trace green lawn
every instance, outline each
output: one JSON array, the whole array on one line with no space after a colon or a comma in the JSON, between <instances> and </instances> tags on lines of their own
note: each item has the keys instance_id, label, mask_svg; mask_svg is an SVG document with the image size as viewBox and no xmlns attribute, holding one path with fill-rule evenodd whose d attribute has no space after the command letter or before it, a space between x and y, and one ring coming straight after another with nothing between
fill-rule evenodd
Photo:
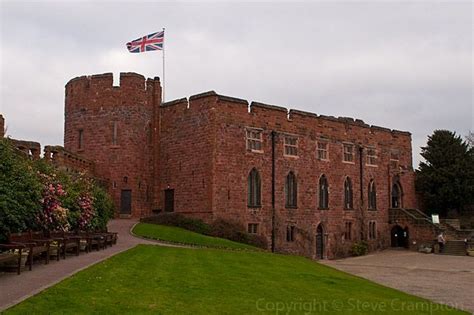
<instances>
[{"instance_id":1,"label":"green lawn","mask_svg":"<svg viewBox=\"0 0 474 315\"><path fill-rule=\"evenodd\" d=\"M245 249L258 250L256 247L220 238L213 237L200 234L184 229L177 227L143 223L139 223L134 227L133 232L137 235L148 238L183 244L197 245L202 246L216 248L239 249Z\"/></svg>"},{"instance_id":2,"label":"green lawn","mask_svg":"<svg viewBox=\"0 0 474 315\"><path fill-rule=\"evenodd\" d=\"M264 252L250 251L233 251L210 249L169 248L150 245L140 245L136 247L82 271L54 286L8 310L5 314L91 314L134 314L138 313L171 314L282 314L292 314L330 312L357 314L377 313L396 314L433 314L462 313L457 311L443 309L438 305L336 270L302 257L278 255Z\"/></svg>"}]
</instances>

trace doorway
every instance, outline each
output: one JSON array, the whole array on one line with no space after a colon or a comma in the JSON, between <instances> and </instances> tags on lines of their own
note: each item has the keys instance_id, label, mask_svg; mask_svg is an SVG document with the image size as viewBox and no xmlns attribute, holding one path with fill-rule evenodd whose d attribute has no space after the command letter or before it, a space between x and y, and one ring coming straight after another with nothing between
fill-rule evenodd
<instances>
[{"instance_id":1,"label":"doorway","mask_svg":"<svg viewBox=\"0 0 474 315\"><path fill-rule=\"evenodd\" d=\"M174 212L174 189L165 189L165 194L164 207L164 211L167 212Z\"/></svg>"},{"instance_id":2,"label":"doorway","mask_svg":"<svg viewBox=\"0 0 474 315\"><path fill-rule=\"evenodd\" d=\"M321 224L319 224L317 228L316 239L316 258L319 259L323 259L324 257L324 232Z\"/></svg>"},{"instance_id":3,"label":"doorway","mask_svg":"<svg viewBox=\"0 0 474 315\"><path fill-rule=\"evenodd\" d=\"M394 247L402 247L407 248L408 246L408 241L409 237L408 232L408 228L403 229L401 226L397 225L392 228L391 233L391 246Z\"/></svg>"},{"instance_id":4,"label":"doorway","mask_svg":"<svg viewBox=\"0 0 474 315\"><path fill-rule=\"evenodd\" d=\"M120 212L120 214L130 215L131 214L132 202L132 191L130 190L122 190L121 193Z\"/></svg>"}]
</instances>

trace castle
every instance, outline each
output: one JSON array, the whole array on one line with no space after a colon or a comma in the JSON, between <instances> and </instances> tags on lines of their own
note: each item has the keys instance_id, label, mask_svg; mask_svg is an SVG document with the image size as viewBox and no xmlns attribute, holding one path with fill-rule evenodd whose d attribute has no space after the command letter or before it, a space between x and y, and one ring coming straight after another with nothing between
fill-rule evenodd
<instances>
[{"instance_id":1,"label":"castle","mask_svg":"<svg viewBox=\"0 0 474 315\"><path fill-rule=\"evenodd\" d=\"M354 243L364 239L371 251L392 246L407 246L423 240L431 240L436 232L432 226L417 226L409 209L416 208L416 202L410 133L366 124L360 119L326 116L259 103L217 94L212 91L168 102L161 103L161 87L159 78L147 79L137 73L120 73L120 86L113 86L113 75L108 73L74 78L65 85L65 103L64 148L45 146L45 157L59 166L87 171L105 182L116 206L116 216L140 218L162 212L175 212L209 222L219 218L238 221L252 233L263 235L274 251L299 254L318 259L334 258L348 255Z\"/></svg>"}]
</instances>

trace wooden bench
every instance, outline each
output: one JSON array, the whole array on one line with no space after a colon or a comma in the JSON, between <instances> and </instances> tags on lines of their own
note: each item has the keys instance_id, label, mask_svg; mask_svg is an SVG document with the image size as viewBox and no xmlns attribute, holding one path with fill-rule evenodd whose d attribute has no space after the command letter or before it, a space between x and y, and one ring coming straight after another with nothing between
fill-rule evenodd
<instances>
[{"instance_id":1,"label":"wooden bench","mask_svg":"<svg viewBox=\"0 0 474 315\"><path fill-rule=\"evenodd\" d=\"M86 252L88 252L92 251L93 247L95 246L97 250L104 249L105 249L105 236L100 234L88 232L81 231L77 231L79 232L76 232L76 235L83 239L87 241Z\"/></svg>"},{"instance_id":2,"label":"wooden bench","mask_svg":"<svg viewBox=\"0 0 474 315\"><path fill-rule=\"evenodd\" d=\"M67 232L59 231L55 232L48 232L47 234L48 238L53 240L57 242L58 244L56 259L59 261L59 257L62 255L64 260L66 258L66 252L73 250L74 254L78 256L80 252L80 243L81 237Z\"/></svg>"},{"instance_id":3,"label":"wooden bench","mask_svg":"<svg viewBox=\"0 0 474 315\"><path fill-rule=\"evenodd\" d=\"M0 263L10 262L15 261L17 261L17 274L19 275L21 272L21 267L22 251L24 250L25 246L21 244L0 244L0 249L5 251L0 252ZM13 250L18 250L18 252L14 253L10 252Z\"/></svg>"},{"instance_id":4,"label":"wooden bench","mask_svg":"<svg viewBox=\"0 0 474 315\"><path fill-rule=\"evenodd\" d=\"M25 246L29 250L28 261L29 266L29 270L32 270L33 261L34 257L41 256L45 255L45 264L49 263L49 257L50 246L51 240L43 237L43 232L34 232L30 231L28 232L8 234L9 244L20 244Z\"/></svg>"},{"instance_id":5,"label":"wooden bench","mask_svg":"<svg viewBox=\"0 0 474 315\"><path fill-rule=\"evenodd\" d=\"M117 242L118 237L118 233L114 232L109 232L106 230L99 230L94 233L104 236L105 247L115 245Z\"/></svg>"}]
</instances>

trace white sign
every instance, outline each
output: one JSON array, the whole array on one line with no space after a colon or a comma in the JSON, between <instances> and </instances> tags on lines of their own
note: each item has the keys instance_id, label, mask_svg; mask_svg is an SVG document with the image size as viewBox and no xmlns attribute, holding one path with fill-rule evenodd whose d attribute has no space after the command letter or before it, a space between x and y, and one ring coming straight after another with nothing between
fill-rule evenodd
<instances>
[{"instance_id":1,"label":"white sign","mask_svg":"<svg viewBox=\"0 0 474 315\"><path fill-rule=\"evenodd\" d=\"M432 214L432 221L434 224L438 224L440 223L439 219L439 215L437 214Z\"/></svg>"}]
</instances>

